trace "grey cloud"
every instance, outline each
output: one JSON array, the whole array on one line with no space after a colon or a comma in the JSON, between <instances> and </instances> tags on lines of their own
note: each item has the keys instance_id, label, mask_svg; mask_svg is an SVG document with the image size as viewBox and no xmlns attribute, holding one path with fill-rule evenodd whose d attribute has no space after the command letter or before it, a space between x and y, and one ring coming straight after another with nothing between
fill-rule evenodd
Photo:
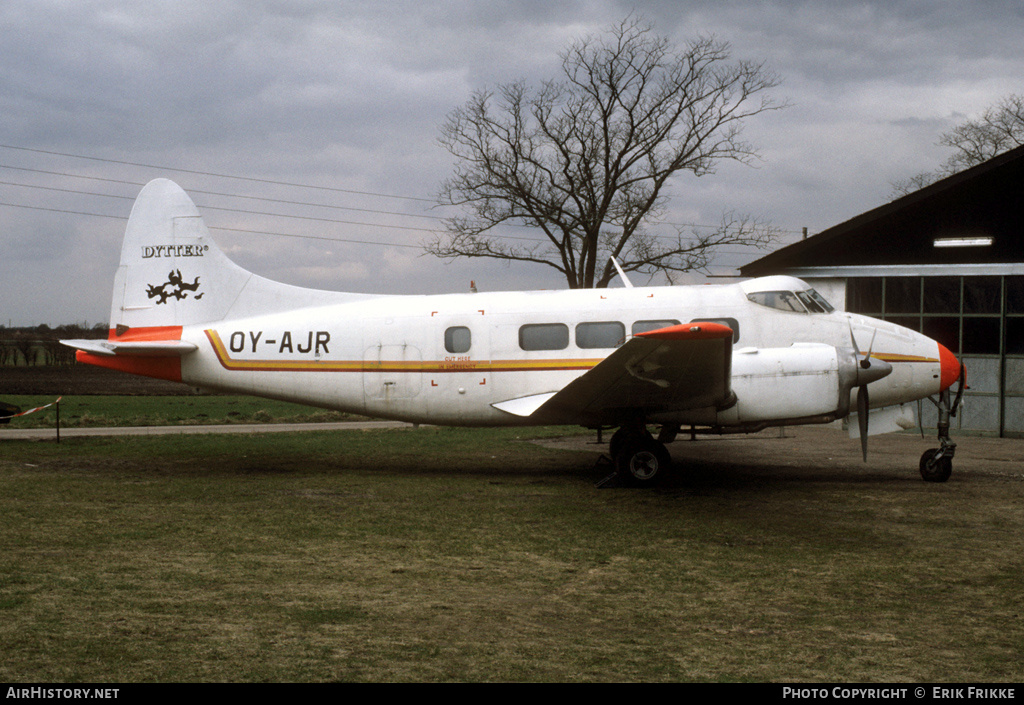
<instances>
[{"instance_id":1,"label":"grey cloud","mask_svg":"<svg viewBox=\"0 0 1024 705\"><path fill-rule=\"evenodd\" d=\"M679 43L708 32L732 43L734 57L764 61L784 79L777 95L791 98L793 107L748 124L746 135L765 155L758 168L725 168L705 181L678 180L668 216L716 222L724 208L767 214L783 229L824 228L881 202L891 179L932 168L944 158L935 141L958 116L974 114L1008 92L1022 92L1021 5L1007 0L967 3L938 0L903 2L690 1L486 2L329 2L278 0L160 2L11 0L0 5L0 114L4 114L3 144L189 169L429 198L452 169L450 158L436 143L438 124L475 89L521 77L534 82L557 74L559 52L573 37L598 31L635 10ZM123 221L0 206L5 232L0 237L0 292L18 323L106 317L110 283ZM447 265L409 250L224 233L215 232L245 265L298 284L383 291L445 291L473 278L491 290L560 285L542 271L473 262ZM114 164L0 149L0 164L136 181L167 175L186 187L436 215L423 203L334 195ZM423 234L367 226L319 224L209 211L211 225L415 244ZM0 202L126 216L130 202L0 185ZM0 180L128 195L138 191L131 185L98 184L0 169ZM78 295L58 297L42 272L70 270ZM409 225L427 223L381 215L341 218L336 219ZM228 200L196 197L201 204L228 205ZM326 251L339 262L333 281ZM386 251L393 266L375 272Z\"/></svg>"}]
</instances>

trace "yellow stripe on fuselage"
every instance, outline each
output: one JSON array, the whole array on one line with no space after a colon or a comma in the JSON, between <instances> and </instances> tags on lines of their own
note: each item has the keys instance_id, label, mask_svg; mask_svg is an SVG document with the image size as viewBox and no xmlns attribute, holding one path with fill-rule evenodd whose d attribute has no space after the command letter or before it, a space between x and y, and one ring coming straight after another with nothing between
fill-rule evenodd
<instances>
[{"instance_id":1,"label":"yellow stripe on fuselage","mask_svg":"<svg viewBox=\"0 0 1024 705\"><path fill-rule=\"evenodd\" d=\"M208 328L205 332L221 365L229 371L304 371L331 372L389 372L420 373L497 372L575 370L589 370L601 362L603 358L576 359L572 358L525 360L498 360L482 361L470 360L448 361L387 361L365 360L307 360L299 361L268 359L234 359L215 330Z\"/></svg>"},{"instance_id":2,"label":"yellow stripe on fuselage","mask_svg":"<svg viewBox=\"0 0 1024 705\"><path fill-rule=\"evenodd\" d=\"M238 359L232 357L217 332L208 328L205 332L213 347L219 362L225 369L233 371L288 371L434 373L542 371L577 370L590 370L605 358L560 358L554 359L424 361L328 360ZM872 352L871 357L890 363L918 362L923 363L939 363L937 358L892 353Z\"/></svg>"}]
</instances>

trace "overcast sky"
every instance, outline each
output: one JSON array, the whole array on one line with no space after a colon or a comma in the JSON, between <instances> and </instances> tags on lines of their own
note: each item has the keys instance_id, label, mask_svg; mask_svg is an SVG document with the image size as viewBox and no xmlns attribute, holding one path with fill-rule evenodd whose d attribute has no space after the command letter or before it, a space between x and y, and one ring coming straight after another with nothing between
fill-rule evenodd
<instances>
[{"instance_id":1,"label":"overcast sky","mask_svg":"<svg viewBox=\"0 0 1024 705\"><path fill-rule=\"evenodd\" d=\"M792 242L806 226L812 234L886 202L893 181L937 167L949 154L935 143L943 132L1012 93L1024 93L1024 4L1019 0L741 1L475 1L345 2L337 0L145 0L0 0L0 325L106 321L125 222L141 185L157 176L171 178L192 194L219 244L240 264L268 278L319 288L368 292L433 293L468 290L470 279L486 290L563 287L560 275L546 267L469 261L449 263L422 254L419 245L450 211L431 207L439 186L452 170L452 159L437 142L439 125L476 90L522 78L534 83L559 75L559 52L578 36L600 32L635 11L681 46L698 35L712 34L731 45L733 58L764 61L783 81L771 94L791 107L751 119L744 133L763 155L755 167L727 163L705 178L682 173L672 184L669 222L714 224L727 209L769 218ZM727 274L759 253L724 252L714 273Z\"/></svg>"}]
</instances>

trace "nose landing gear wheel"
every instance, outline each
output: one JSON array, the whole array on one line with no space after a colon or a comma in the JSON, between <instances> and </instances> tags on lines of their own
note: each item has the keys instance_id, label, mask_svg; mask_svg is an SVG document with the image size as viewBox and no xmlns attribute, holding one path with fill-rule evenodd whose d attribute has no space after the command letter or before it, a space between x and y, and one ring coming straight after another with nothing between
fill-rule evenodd
<instances>
[{"instance_id":1,"label":"nose landing gear wheel","mask_svg":"<svg viewBox=\"0 0 1024 705\"><path fill-rule=\"evenodd\" d=\"M921 457L919 467L921 476L925 481L938 483L945 482L950 478L952 470L952 458L948 455L944 455L941 448L926 450Z\"/></svg>"},{"instance_id":2,"label":"nose landing gear wheel","mask_svg":"<svg viewBox=\"0 0 1024 705\"><path fill-rule=\"evenodd\" d=\"M946 482L950 477L952 470L952 459L955 453L956 445L951 439L949 433L951 422L951 418L955 416L966 387L966 368L961 363L958 381L958 388L955 400L951 401L950 388L943 389L937 402L932 397L928 398L936 404L938 412L938 437L941 447L928 450L921 457L919 465L920 474L925 481L939 483Z\"/></svg>"}]
</instances>

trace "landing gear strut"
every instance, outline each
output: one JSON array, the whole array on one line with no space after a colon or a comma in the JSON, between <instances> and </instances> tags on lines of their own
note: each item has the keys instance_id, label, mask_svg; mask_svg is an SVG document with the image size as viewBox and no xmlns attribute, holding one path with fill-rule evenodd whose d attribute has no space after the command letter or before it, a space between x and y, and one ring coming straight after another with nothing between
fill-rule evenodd
<instances>
[{"instance_id":1,"label":"landing gear strut","mask_svg":"<svg viewBox=\"0 0 1024 705\"><path fill-rule=\"evenodd\" d=\"M671 469L671 458L664 444L650 434L642 420L635 420L621 426L610 439L609 450L615 469L615 476L629 485L643 487L652 486L662 479Z\"/></svg>"},{"instance_id":2,"label":"landing gear strut","mask_svg":"<svg viewBox=\"0 0 1024 705\"><path fill-rule=\"evenodd\" d=\"M938 438L940 447L927 450L921 457L919 465L920 474L925 481L939 483L948 481L952 471L952 459L955 453L956 443L951 440L949 433L951 417L954 417L959 406L965 386L966 368L962 364L959 379L959 386L955 400L950 403L950 392L948 388L942 391L937 402L931 399L938 409Z\"/></svg>"}]
</instances>

